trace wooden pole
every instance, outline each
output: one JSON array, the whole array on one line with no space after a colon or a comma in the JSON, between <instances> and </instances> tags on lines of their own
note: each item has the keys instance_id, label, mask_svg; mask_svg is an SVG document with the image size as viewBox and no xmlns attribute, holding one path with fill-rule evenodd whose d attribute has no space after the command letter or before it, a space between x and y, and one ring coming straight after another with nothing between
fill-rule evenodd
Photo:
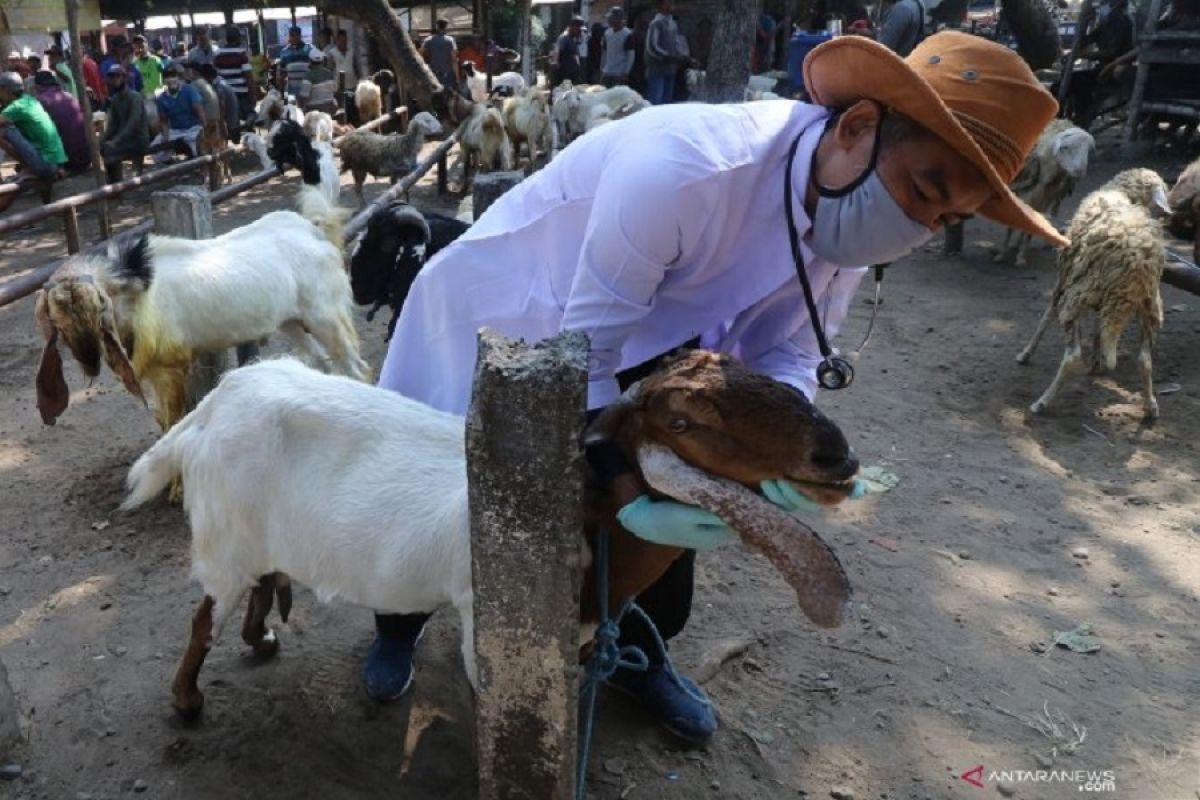
<instances>
[{"instance_id":1,"label":"wooden pole","mask_svg":"<svg viewBox=\"0 0 1200 800\"><path fill-rule=\"evenodd\" d=\"M486 328L479 334L479 353L466 428L466 443L473 585L475 662L477 666L476 731L480 800L570 800L574 795L577 752L577 730L582 483L578 446L586 400L588 347L586 335L571 331L532 346L509 340Z\"/></svg>"},{"instance_id":2,"label":"wooden pole","mask_svg":"<svg viewBox=\"0 0 1200 800\"><path fill-rule=\"evenodd\" d=\"M80 252L81 245L77 211L75 207L69 207L63 214L64 229L68 253L73 255Z\"/></svg>"},{"instance_id":3,"label":"wooden pole","mask_svg":"<svg viewBox=\"0 0 1200 800\"><path fill-rule=\"evenodd\" d=\"M151 203L155 225L155 232L159 234L191 239L209 239L213 237L212 216L212 207L208 193L200 186L182 186L151 194ZM191 409L213 388L228 365L226 352L197 354L192 364L187 378L186 401L187 408Z\"/></svg>"},{"instance_id":4,"label":"wooden pole","mask_svg":"<svg viewBox=\"0 0 1200 800\"><path fill-rule=\"evenodd\" d=\"M78 0L65 0L65 8L68 24L70 58L77 97L85 123L84 129L88 144L97 188L102 188L107 182L102 156L94 127L91 123L92 111L89 98L87 94L85 77L82 67L81 44L78 27ZM106 200L97 204L101 240L111 238L110 210Z\"/></svg>"},{"instance_id":5,"label":"wooden pole","mask_svg":"<svg viewBox=\"0 0 1200 800\"><path fill-rule=\"evenodd\" d=\"M1084 0L1078 19L1079 20L1069 53L1060 78L1058 97L1061 115L1065 117L1066 101L1072 80L1074 63L1081 46L1084 35L1083 27L1091 22L1094 17L1094 13L1092 0Z\"/></svg>"},{"instance_id":6,"label":"wooden pole","mask_svg":"<svg viewBox=\"0 0 1200 800\"><path fill-rule=\"evenodd\" d=\"M1127 107L1127 115L1122 137L1121 150L1127 154L1133 144L1135 138L1146 86L1149 75L1150 64L1144 59L1139 59L1132 95ZM1145 31L1138 45L1138 50L1144 53L1146 45L1153 37L1156 31L1157 21L1162 9L1163 0L1151 0Z\"/></svg>"},{"instance_id":7,"label":"wooden pole","mask_svg":"<svg viewBox=\"0 0 1200 800\"><path fill-rule=\"evenodd\" d=\"M1200 296L1200 266L1195 266L1172 261L1167 262L1162 277L1162 282L1191 293Z\"/></svg>"}]
</instances>

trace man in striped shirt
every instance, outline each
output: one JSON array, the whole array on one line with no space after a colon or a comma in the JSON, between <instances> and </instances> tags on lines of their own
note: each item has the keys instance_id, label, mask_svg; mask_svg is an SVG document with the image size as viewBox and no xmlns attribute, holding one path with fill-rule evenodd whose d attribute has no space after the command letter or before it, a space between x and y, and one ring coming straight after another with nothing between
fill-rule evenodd
<instances>
[{"instance_id":1,"label":"man in striped shirt","mask_svg":"<svg viewBox=\"0 0 1200 800\"><path fill-rule=\"evenodd\" d=\"M255 94L252 89L254 81L247 51L241 44L241 35L239 29L230 27L226 34L226 44L214 55L213 64L222 79L236 93L239 118L244 119L252 112ZM234 129L236 125L230 124L230 130Z\"/></svg>"}]
</instances>

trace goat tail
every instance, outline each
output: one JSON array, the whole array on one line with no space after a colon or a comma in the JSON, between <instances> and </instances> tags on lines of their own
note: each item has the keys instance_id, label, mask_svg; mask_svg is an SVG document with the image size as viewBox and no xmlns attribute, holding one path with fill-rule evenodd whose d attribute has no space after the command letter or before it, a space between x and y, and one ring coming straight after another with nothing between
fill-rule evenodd
<instances>
[{"instance_id":1,"label":"goat tail","mask_svg":"<svg viewBox=\"0 0 1200 800\"><path fill-rule=\"evenodd\" d=\"M303 185L300 190L299 199L299 213L320 229L325 238L341 250L343 246L343 227L348 214L347 210L339 208L330 199L327 191L323 191L320 186Z\"/></svg>"},{"instance_id":2,"label":"goat tail","mask_svg":"<svg viewBox=\"0 0 1200 800\"><path fill-rule=\"evenodd\" d=\"M185 449L196 434L195 426L205 404L199 406L174 426L148 450L140 456L130 470L126 483L128 494L120 507L120 511L129 511L139 507L153 499L182 474L182 462Z\"/></svg>"}]
</instances>

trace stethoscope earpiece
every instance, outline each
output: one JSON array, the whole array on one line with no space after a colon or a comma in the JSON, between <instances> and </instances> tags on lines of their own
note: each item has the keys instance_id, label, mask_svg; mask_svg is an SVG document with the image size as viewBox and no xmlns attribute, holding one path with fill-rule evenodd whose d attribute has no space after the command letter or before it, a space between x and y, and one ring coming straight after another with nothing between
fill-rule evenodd
<instances>
[{"instance_id":1,"label":"stethoscope earpiece","mask_svg":"<svg viewBox=\"0 0 1200 800\"><path fill-rule=\"evenodd\" d=\"M829 390L839 390L847 387L854 381L854 367L843 357L837 355L826 358L817 368L817 376L819 385L823 388Z\"/></svg>"}]
</instances>

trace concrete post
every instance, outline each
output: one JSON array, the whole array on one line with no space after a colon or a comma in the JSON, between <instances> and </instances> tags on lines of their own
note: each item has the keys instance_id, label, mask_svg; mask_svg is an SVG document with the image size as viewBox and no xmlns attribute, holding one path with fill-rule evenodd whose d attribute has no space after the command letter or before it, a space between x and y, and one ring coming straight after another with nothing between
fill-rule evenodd
<instances>
[{"instance_id":1,"label":"concrete post","mask_svg":"<svg viewBox=\"0 0 1200 800\"><path fill-rule=\"evenodd\" d=\"M195 239L213 238L212 207L208 193L200 186L182 186L151 194L151 201L156 233L166 235ZM225 352L200 354L195 359L189 372L187 384L187 406L190 410L209 391L215 386L220 375L229 366Z\"/></svg>"},{"instance_id":2,"label":"concrete post","mask_svg":"<svg viewBox=\"0 0 1200 800\"><path fill-rule=\"evenodd\" d=\"M6 669L2 661L0 661L0 763L6 762L8 755L20 740L21 736L15 696L9 681Z\"/></svg>"},{"instance_id":3,"label":"concrete post","mask_svg":"<svg viewBox=\"0 0 1200 800\"><path fill-rule=\"evenodd\" d=\"M490 205L494 202L503 194L522 180L525 176L524 171L506 171L504 172L476 173L472 183L473 197L473 219L478 220Z\"/></svg>"},{"instance_id":4,"label":"concrete post","mask_svg":"<svg viewBox=\"0 0 1200 800\"><path fill-rule=\"evenodd\" d=\"M577 753L577 730L582 477L578 442L586 406L588 343L583 333L566 333L532 346L512 341L486 329L481 332L472 399L467 417L466 444L474 590L474 639L479 679L476 718L480 800L570 800L574 794Z\"/></svg>"}]
</instances>

